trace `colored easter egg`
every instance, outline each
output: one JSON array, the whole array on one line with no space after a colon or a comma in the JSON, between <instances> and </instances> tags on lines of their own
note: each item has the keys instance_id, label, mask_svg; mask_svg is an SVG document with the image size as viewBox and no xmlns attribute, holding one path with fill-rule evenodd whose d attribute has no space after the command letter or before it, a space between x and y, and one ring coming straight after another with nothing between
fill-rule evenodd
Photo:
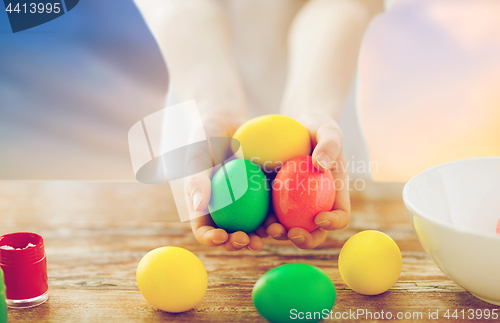
<instances>
[{"instance_id":1,"label":"colored easter egg","mask_svg":"<svg viewBox=\"0 0 500 323\"><path fill-rule=\"evenodd\" d=\"M257 229L264 221L268 213L270 202L271 194L267 178L260 168L255 164L247 160L237 159L224 164L216 173L212 179L212 190L210 202L208 207L212 218L216 225L230 233L238 231L250 233Z\"/></svg>"},{"instance_id":2,"label":"colored easter egg","mask_svg":"<svg viewBox=\"0 0 500 323\"><path fill-rule=\"evenodd\" d=\"M288 230L294 227L300 227L310 232L318 227L313 220L318 213L332 210L336 194L335 187L335 183L331 172L321 172L314 167L311 156L300 156L288 161L279 171L273 183L272 201L275 214L280 222Z\"/></svg>"},{"instance_id":3,"label":"colored easter egg","mask_svg":"<svg viewBox=\"0 0 500 323\"><path fill-rule=\"evenodd\" d=\"M0 266L0 323L7 323L8 321L7 309L6 300L6 287L4 283L4 276L2 268Z\"/></svg>"},{"instance_id":4,"label":"colored easter egg","mask_svg":"<svg viewBox=\"0 0 500 323\"><path fill-rule=\"evenodd\" d=\"M253 162L259 165L263 168L264 172L269 173L276 170L280 167L288 160L298 156L311 154L311 144L309 132L302 124L292 118L280 115L266 115L255 118L241 125L235 133L233 137L240 142L241 146L242 154L234 151L239 158L244 158Z\"/></svg>"},{"instance_id":5,"label":"colored easter egg","mask_svg":"<svg viewBox=\"0 0 500 323\"><path fill-rule=\"evenodd\" d=\"M152 305L161 310L174 313L187 311L197 305L203 298L207 290L208 284L208 278L206 270L203 264L199 258L191 252L185 249L177 247L161 247L151 251L144 256L139 263L136 274L137 281L140 291L146 300Z\"/></svg>"},{"instance_id":6,"label":"colored easter egg","mask_svg":"<svg viewBox=\"0 0 500 323\"><path fill-rule=\"evenodd\" d=\"M323 319L325 314L329 314L335 303L336 297L336 291L335 286L325 272L317 267L306 264L295 263L279 266L265 273L256 283L252 291L252 300L257 310L263 317L271 322L295 322L297 321L318 322Z\"/></svg>"},{"instance_id":7,"label":"colored easter egg","mask_svg":"<svg viewBox=\"0 0 500 323\"><path fill-rule=\"evenodd\" d=\"M498 234L500 234L500 218L498 222L497 221L496 232Z\"/></svg>"},{"instance_id":8,"label":"colored easter egg","mask_svg":"<svg viewBox=\"0 0 500 323\"><path fill-rule=\"evenodd\" d=\"M345 283L352 289L360 294L369 295L374 295L382 293L386 291L396 283L399 278L402 268L402 255L396 243L387 235L379 231L373 230L366 230L358 233L351 237L344 245L339 255L338 264L340 274Z\"/></svg>"}]
</instances>

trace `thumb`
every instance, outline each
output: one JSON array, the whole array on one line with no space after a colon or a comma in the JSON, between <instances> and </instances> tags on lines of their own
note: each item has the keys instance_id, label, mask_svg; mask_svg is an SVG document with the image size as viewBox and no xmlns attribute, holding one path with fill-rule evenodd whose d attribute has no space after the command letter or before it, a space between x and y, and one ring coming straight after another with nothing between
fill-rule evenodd
<instances>
[{"instance_id":1,"label":"thumb","mask_svg":"<svg viewBox=\"0 0 500 323\"><path fill-rule=\"evenodd\" d=\"M208 207L211 195L211 184L210 179L207 171L190 176L187 180L187 192L189 197L188 200L190 200L194 211L201 211Z\"/></svg>"},{"instance_id":2,"label":"thumb","mask_svg":"<svg viewBox=\"0 0 500 323\"><path fill-rule=\"evenodd\" d=\"M313 163L316 168L321 171L325 171L330 169L334 166L335 162L338 158L342 150L342 134L339 128L336 124L329 124L322 124L317 130L316 134L316 138L317 144L314 150L312 155Z\"/></svg>"},{"instance_id":3,"label":"thumb","mask_svg":"<svg viewBox=\"0 0 500 323\"><path fill-rule=\"evenodd\" d=\"M211 190L211 183L210 179L213 163L210 148L209 141L208 140L189 145L186 153L186 157L185 161L186 165L186 176L185 189L187 203L191 204L193 211L202 211L206 209L210 200Z\"/></svg>"}]
</instances>

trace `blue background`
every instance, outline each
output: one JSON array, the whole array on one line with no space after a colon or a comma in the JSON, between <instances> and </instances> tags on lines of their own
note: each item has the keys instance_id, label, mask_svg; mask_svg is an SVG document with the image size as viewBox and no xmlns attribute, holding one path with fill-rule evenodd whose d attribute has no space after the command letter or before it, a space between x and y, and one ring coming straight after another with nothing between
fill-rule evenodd
<instances>
[{"instance_id":1,"label":"blue background","mask_svg":"<svg viewBox=\"0 0 500 323\"><path fill-rule=\"evenodd\" d=\"M4 154L0 160L0 179L20 179L71 178L71 170L60 170L61 165L68 165L91 156L99 156L100 161L85 163L88 174L95 174L95 178L114 179L118 177L112 170L103 170L107 164L125 163L131 170L127 138L128 129L136 122L147 115L162 108L168 85L168 77L166 67L157 45L153 37L132 0L82 0L74 9L60 17L37 27L12 34L6 11L0 12L0 151Z\"/></svg>"}]
</instances>

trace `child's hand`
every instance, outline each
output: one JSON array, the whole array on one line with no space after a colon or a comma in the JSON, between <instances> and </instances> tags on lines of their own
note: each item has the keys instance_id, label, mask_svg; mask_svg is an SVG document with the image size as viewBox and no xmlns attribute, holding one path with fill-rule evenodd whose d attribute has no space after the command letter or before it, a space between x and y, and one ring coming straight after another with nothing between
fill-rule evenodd
<instances>
[{"instance_id":1,"label":"child's hand","mask_svg":"<svg viewBox=\"0 0 500 323\"><path fill-rule=\"evenodd\" d=\"M336 197L332 212L320 212L315 218L315 222L319 227L310 233L302 228L296 227L287 231L285 227L278 222L276 216L270 215L266 220L266 231L268 235L278 240L285 240L289 239L298 247L302 249L308 249L317 247L325 241L327 233L326 230L335 230L344 228L349 223L350 217L350 203L348 187L348 178L346 161L342 147L342 133L336 122L329 116L325 114L316 112L312 113L310 112L302 115L298 120L309 130L313 144L315 147L312 155L313 163L318 170L323 171L328 171L331 169L336 185Z\"/></svg>"},{"instance_id":2,"label":"child's hand","mask_svg":"<svg viewBox=\"0 0 500 323\"><path fill-rule=\"evenodd\" d=\"M260 227L253 233L247 234L241 231L229 234L221 228L217 228L210 215L206 210L210 201L211 191L211 171L210 169L213 165L213 159L210 151L204 151L200 150L195 152L190 158L188 164L192 163L194 168L199 169L208 169L208 170L186 178L185 192L187 204L190 211L195 218L191 220L191 224L193 232L197 241L202 244L208 246L219 246L228 251L235 251L245 248L255 251L262 249L263 245L261 237L267 237L265 227ZM203 123L205 132L207 137L226 137L230 138L241 124L245 122L246 118L238 117L220 116L209 120L205 119ZM203 129L197 129L194 131L200 131Z\"/></svg>"}]
</instances>

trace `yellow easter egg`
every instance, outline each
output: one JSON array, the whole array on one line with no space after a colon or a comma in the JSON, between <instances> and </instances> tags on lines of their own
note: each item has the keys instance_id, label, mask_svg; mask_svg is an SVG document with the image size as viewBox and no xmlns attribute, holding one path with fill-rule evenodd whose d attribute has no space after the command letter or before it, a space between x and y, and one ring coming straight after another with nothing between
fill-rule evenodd
<instances>
[{"instance_id":1,"label":"yellow easter egg","mask_svg":"<svg viewBox=\"0 0 500 323\"><path fill-rule=\"evenodd\" d=\"M366 230L358 233L351 237L344 245L339 255L338 264L340 274L345 283L352 289L360 294L369 295L376 295L385 292L397 282L401 273L402 267L402 255L396 243L387 235L379 231L373 230Z\"/></svg>"},{"instance_id":2,"label":"yellow easter egg","mask_svg":"<svg viewBox=\"0 0 500 323\"><path fill-rule=\"evenodd\" d=\"M243 158L251 161L263 167L265 172L269 172L275 170L283 165L288 160L298 156L309 155L311 152L311 142L308 130L301 124L292 118L280 115L267 115L255 118L241 125L235 133L233 137L240 142L242 154L233 150L239 158Z\"/></svg>"},{"instance_id":3,"label":"yellow easter egg","mask_svg":"<svg viewBox=\"0 0 500 323\"><path fill-rule=\"evenodd\" d=\"M136 274L137 281L140 291L144 297L150 304L159 309L165 311L175 313L187 311L197 305L203 298L207 290L208 284L208 278L206 270L200 259L190 251L179 247L161 247L151 251L144 256L139 263Z\"/></svg>"}]
</instances>

